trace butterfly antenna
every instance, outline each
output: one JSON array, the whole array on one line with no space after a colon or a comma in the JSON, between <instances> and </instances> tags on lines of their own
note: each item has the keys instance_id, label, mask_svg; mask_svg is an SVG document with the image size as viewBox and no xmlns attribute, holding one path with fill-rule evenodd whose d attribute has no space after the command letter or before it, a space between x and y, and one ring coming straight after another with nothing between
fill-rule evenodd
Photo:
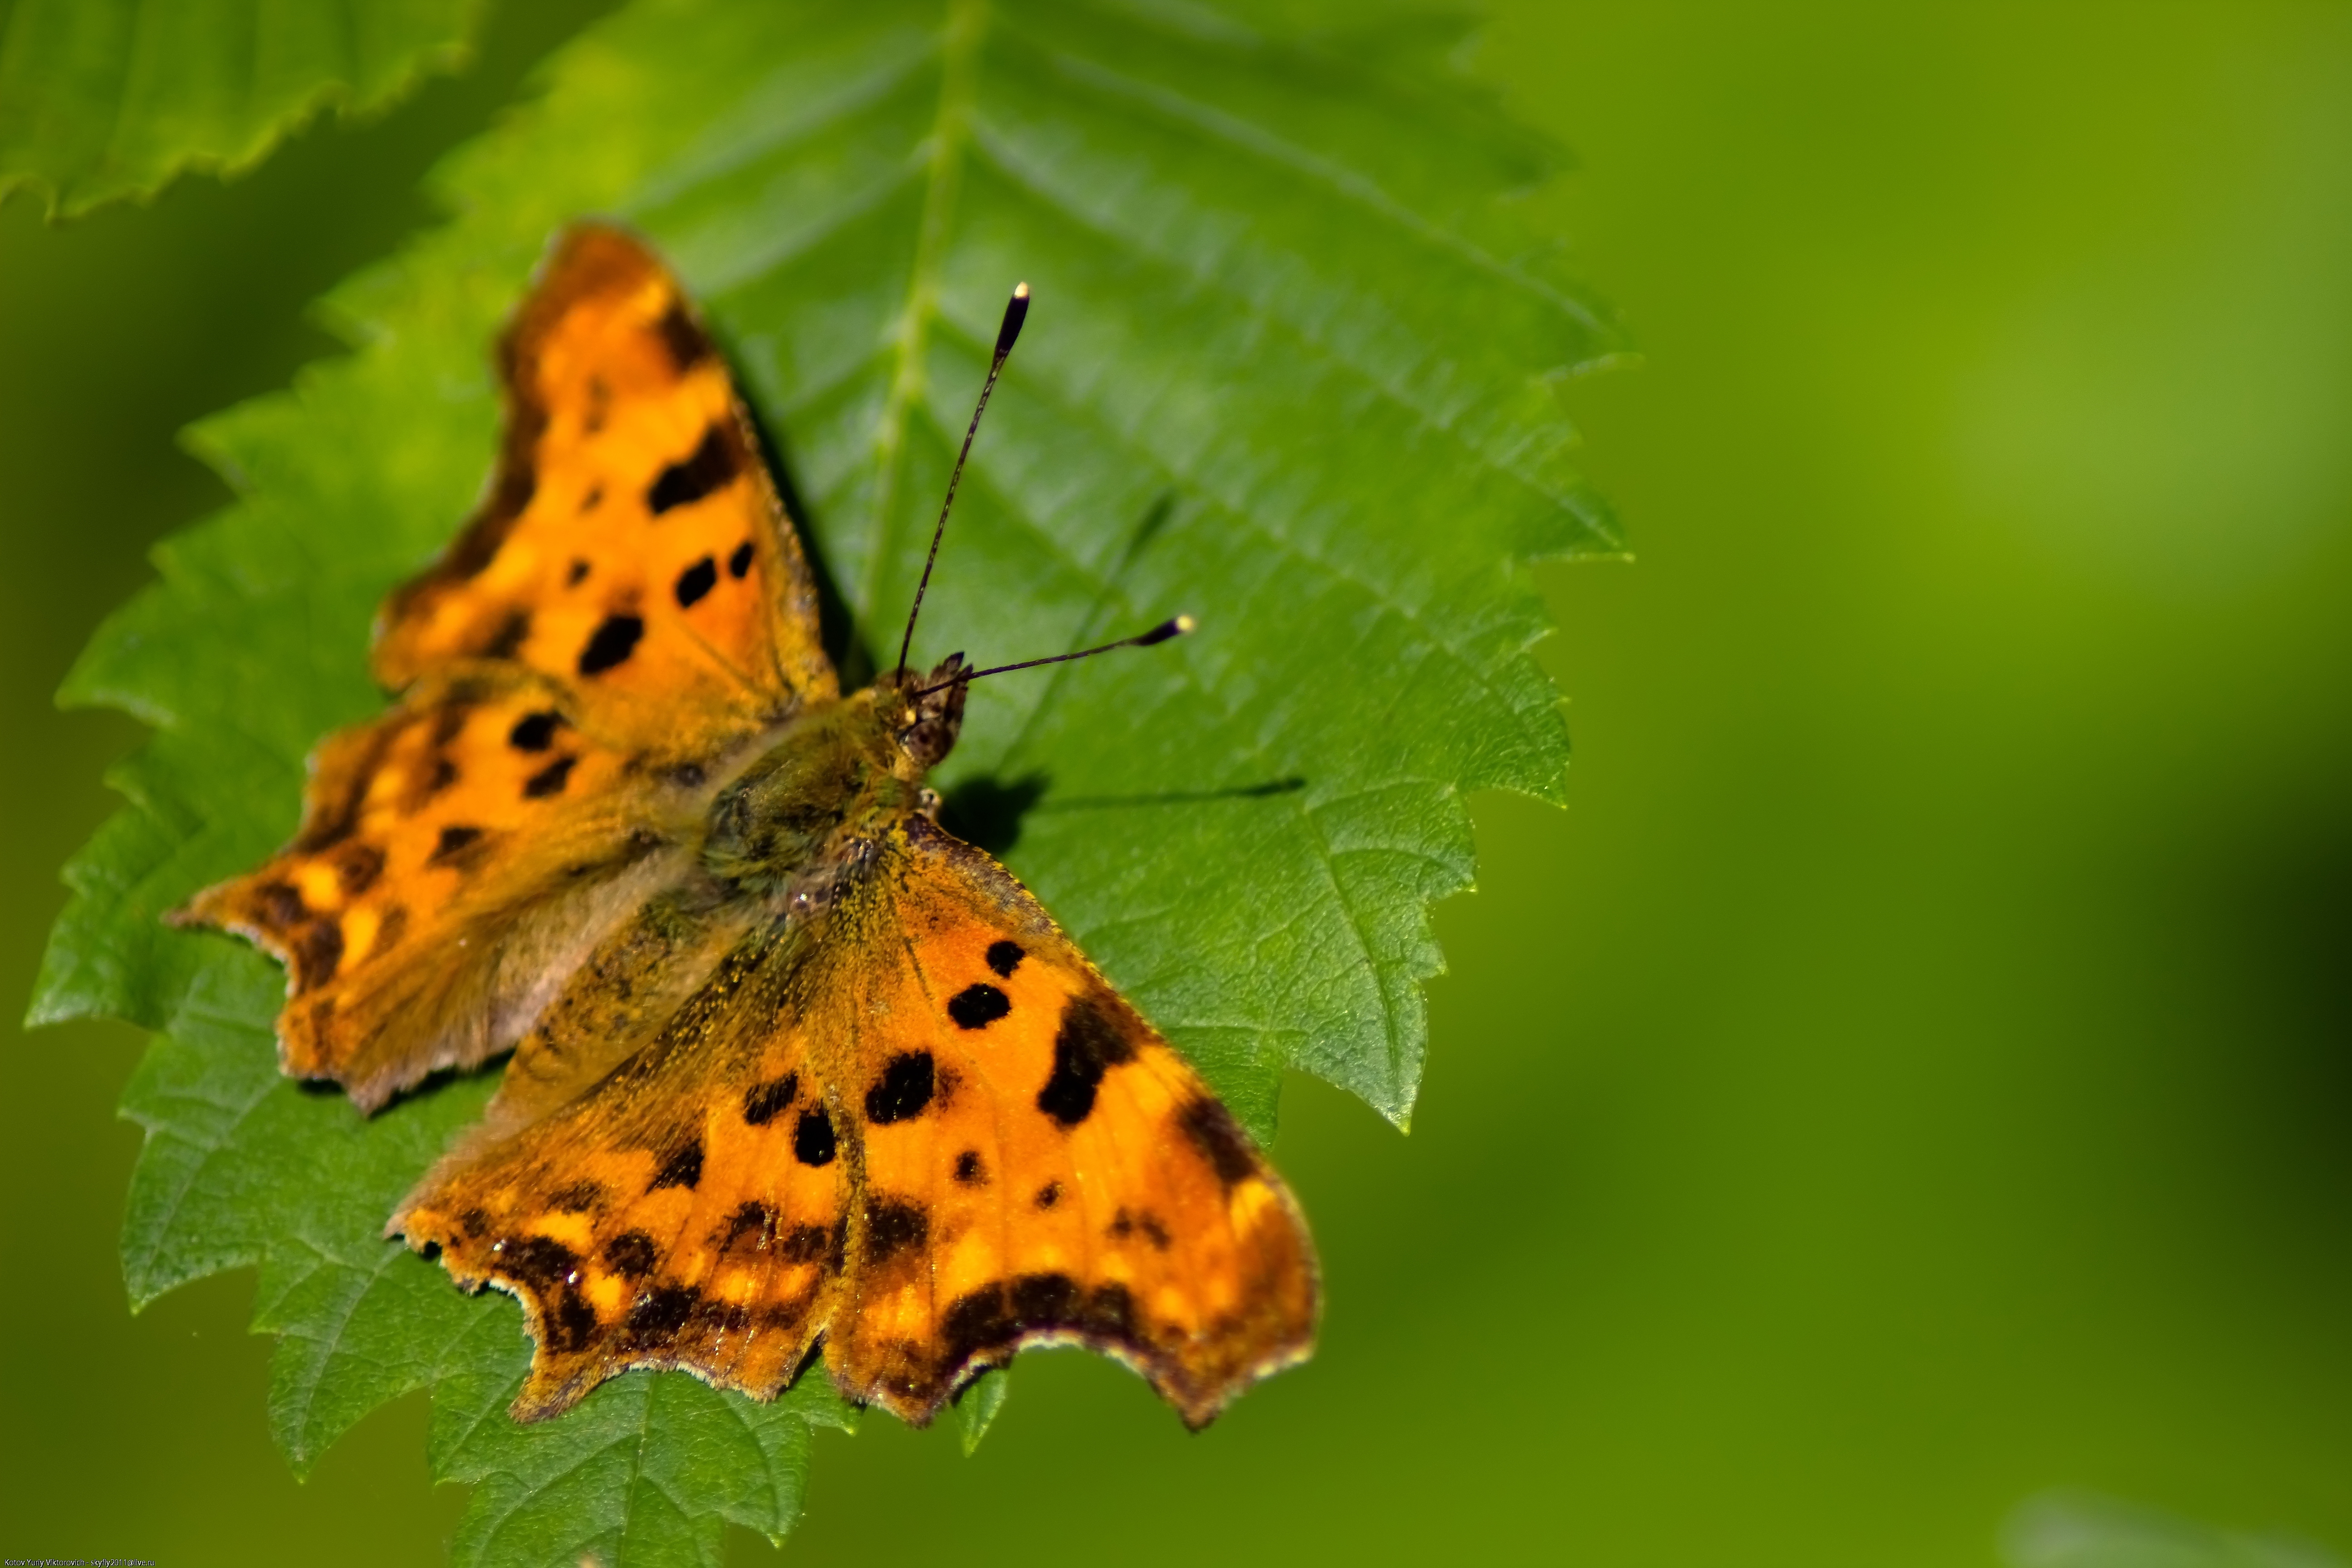
<instances>
[{"instance_id":1,"label":"butterfly antenna","mask_svg":"<svg viewBox=\"0 0 2352 1568\"><path fill-rule=\"evenodd\" d=\"M1124 647L1153 646L1192 632L1197 624L1190 615L1178 615L1140 634L1091 648L980 670L961 672L948 680L917 694L917 701L953 686L988 676L1082 659Z\"/></svg>"},{"instance_id":2,"label":"butterfly antenna","mask_svg":"<svg viewBox=\"0 0 2352 1568\"><path fill-rule=\"evenodd\" d=\"M896 668L898 679L903 679L916 624L964 467L994 385L1021 331L1028 310L1030 294L1026 281L1017 283L1009 300L998 333L991 365L951 475L916 595L908 619Z\"/></svg>"}]
</instances>

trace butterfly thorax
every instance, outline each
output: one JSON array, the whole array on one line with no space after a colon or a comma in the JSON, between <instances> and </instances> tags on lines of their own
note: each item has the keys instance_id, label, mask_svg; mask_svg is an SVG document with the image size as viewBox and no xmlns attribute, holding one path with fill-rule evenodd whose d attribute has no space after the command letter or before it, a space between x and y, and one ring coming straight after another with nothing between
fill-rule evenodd
<instances>
[{"instance_id":1,"label":"butterfly thorax","mask_svg":"<svg viewBox=\"0 0 2352 1568\"><path fill-rule=\"evenodd\" d=\"M961 721L964 688L950 678L962 666L957 655L927 677L888 678L854 695L808 710L714 798L702 847L703 868L723 883L754 896L781 896L794 913L811 912L826 905L890 826L911 814L934 815L938 798L922 784L925 774L953 748Z\"/></svg>"}]
</instances>

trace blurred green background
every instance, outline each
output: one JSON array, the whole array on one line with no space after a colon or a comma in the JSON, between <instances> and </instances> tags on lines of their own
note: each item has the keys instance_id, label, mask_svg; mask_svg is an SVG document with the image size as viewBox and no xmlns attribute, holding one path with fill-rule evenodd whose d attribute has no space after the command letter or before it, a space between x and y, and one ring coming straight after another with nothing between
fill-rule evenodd
<instances>
[{"instance_id":1,"label":"blurred green background","mask_svg":"<svg viewBox=\"0 0 2352 1568\"><path fill-rule=\"evenodd\" d=\"M821 1563L1538 1559L1598 1564L1993 1564L2000 1523L2027 1497L2060 1485L2352 1547L2352 7L2324 4L1782 5L1505 2L1476 58L1521 111L1578 148L1585 171L1544 197L1646 349L1646 366L1570 391L1641 560L1547 574L1563 631L1544 655L1574 702L1570 810L1481 799L1482 889L1443 908L1430 1074L1410 1139L1323 1085L1295 1081L1277 1152L1317 1224L1331 1299L1320 1354L1191 1438L1135 1378L1077 1353L1031 1355L979 1457L875 1417L856 1438L823 1434L796 1558ZM331 351L305 302L432 216L413 186L437 153L486 126L530 64L594 9L530 0L498 11L480 67L366 128L318 127L255 174L48 231L22 195L0 207L0 998L22 1006L69 853L110 808L98 774L137 732L120 716L55 713L47 698L98 618L144 579L142 549L226 494L172 444L174 429ZM137 1134L110 1112L140 1044L127 1028L72 1026L0 1052L0 1553L142 1553L167 1564L433 1562L461 1500L426 1488L420 1398L373 1416L298 1486L264 1435L267 1342L245 1333L251 1274L212 1279L127 1315L113 1241Z\"/></svg>"}]
</instances>

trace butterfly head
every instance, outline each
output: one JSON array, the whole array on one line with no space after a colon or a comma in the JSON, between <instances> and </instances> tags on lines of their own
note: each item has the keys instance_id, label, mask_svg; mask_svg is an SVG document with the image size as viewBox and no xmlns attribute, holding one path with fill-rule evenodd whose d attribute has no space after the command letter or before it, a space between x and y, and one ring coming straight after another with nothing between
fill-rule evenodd
<instances>
[{"instance_id":1,"label":"butterfly head","mask_svg":"<svg viewBox=\"0 0 2352 1568\"><path fill-rule=\"evenodd\" d=\"M888 712L898 745L919 777L940 763L953 748L961 730L971 672L961 652L950 656L926 676L902 671L877 692L880 703Z\"/></svg>"}]
</instances>

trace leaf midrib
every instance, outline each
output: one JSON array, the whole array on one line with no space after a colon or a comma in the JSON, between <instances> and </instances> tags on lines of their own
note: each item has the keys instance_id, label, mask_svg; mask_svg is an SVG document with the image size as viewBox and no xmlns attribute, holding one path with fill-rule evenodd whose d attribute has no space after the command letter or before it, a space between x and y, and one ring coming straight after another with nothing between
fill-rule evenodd
<instances>
[{"instance_id":1,"label":"leaf midrib","mask_svg":"<svg viewBox=\"0 0 2352 1568\"><path fill-rule=\"evenodd\" d=\"M954 209L976 97L979 58L989 16L988 0L951 0L941 39L941 86L923 164L926 185L908 289L896 335L896 363L873 445L877 471L873 551L868 562L863 610L869 623L876 613L899 547L897 493L903 469L906 426L925 388L925 361L931 324L938 312L939 278Z\"/></svg>"}]
</instances>

